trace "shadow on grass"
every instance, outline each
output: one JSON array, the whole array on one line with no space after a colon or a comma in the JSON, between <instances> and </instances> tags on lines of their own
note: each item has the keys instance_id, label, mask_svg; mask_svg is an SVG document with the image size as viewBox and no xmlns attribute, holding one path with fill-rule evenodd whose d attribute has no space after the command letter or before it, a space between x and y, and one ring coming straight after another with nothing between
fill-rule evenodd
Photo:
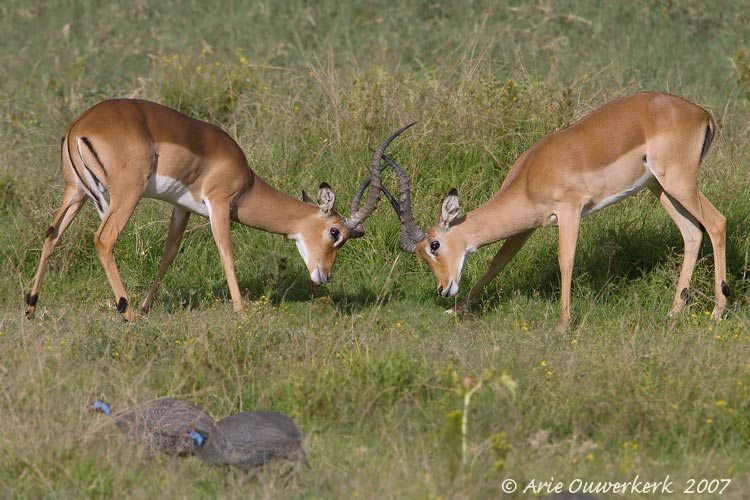
<instances>
[{"instance_id":1,"label":"shadow on grass","mask_svg":"<svg viewBox=\"0 0 750 500\"><path fill-rule=\"evenodd\" d=\"M391 300L391 295L380 296L369 288L358 287L355 293L345 293L312 283L305 275L297 278L290 277L280 281L276 279L265 279L243 280L238 283L246 306L250 302L264 299L276 306L286 303L305 303L327 296L335 308L346 314L352 314L362 310L378 302L383 303ZM171 311L201 309L214 303L225 303L231 308L231 298L226 283L217 281L213 286L188 286L172 285L168 294L163 291L157 295L153 307ZM143 301L146 291L139 299Z\"/></svg>"}]
</instances>

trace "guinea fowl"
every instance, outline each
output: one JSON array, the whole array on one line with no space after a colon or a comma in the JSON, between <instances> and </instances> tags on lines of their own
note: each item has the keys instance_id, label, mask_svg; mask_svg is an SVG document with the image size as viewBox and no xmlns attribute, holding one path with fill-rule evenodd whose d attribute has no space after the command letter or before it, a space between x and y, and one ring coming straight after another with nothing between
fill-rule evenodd
<instances>
[{"instance_id":1,"label":"guinea fowl","mask_svg":"<svg viewBox=\"0 0 750 500\"><path fill-rule=\"evenodd\" d=\"M276 459L286 459L301 463L310 468L303 449L301 432L290 418L282 413L271 411L249 411L230 416L218 421L214 432L205 432L193 426L184 434L193 440L196 447L195 456L205 463L213 465L233 465L245 471L262 466Z\"/></svg>"},{"instance_id":2,"label":"guinea fowl","mask_svg":"<svg viewBox=\"0 0 750 500\"><path fill-rule=\"evenodd\" d=\"M161 452L173 455L193 455L196 451L195 441L185 435L187 428L195 429L208 434L214 432L216 424L212 417L198 407L186 402L170 398L161 398L142 402L127 410L112 414L108 403L92 398L86 406L86 411L95 411L111 416L118 428L135 441L145 446L149 452Z\"/></svg>"}]
</instances>

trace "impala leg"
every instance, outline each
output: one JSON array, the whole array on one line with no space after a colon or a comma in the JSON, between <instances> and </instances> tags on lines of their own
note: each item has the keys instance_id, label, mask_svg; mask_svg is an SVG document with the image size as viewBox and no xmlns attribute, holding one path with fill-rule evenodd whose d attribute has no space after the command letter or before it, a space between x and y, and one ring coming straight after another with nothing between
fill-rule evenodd
<instances>
[{"instance_id":1,"label":"impala leg","mask_svg":"<svg viewBox=\"0 0 750 500\"><path fill-rule=\"evenodd\" d=\"M559 238L558 261L560 269L561 277L560 312L560 319L556 329L559 331L563 331L567 329L569 325L571 317L570 309L572 278L577 240L580 224L580 207L576 210L571 210L566 213L564 212L558 213Z\"/></svg>"},{"instance_id":2,"label":"impala leg","mask_svg":"<svg viewBox=\"0 0 750 500\"><path fill-rule=\"evenodd\" d=\"M714 287L715 303L712 313L712 317L716 319L720 318L726 308L727 298L730 293L730 289L727 283L726 256L726 219L700 191L698 193L704 216L704 220L703 224L707 231L712 244L714 256L714 263L715 283Z\"/></svg>"},{"instance_id":3,"label":"impala leg","mask_svg":"<svg viewBox=\"0 0 750 500\"><path fill-rule=\"evenodd\" d=\"M66 185L62 205L56 216L47 231L41 257L31 290L27 295L26 299L27 305L25 311L25 316L30 319L33 319L35 315L36 304L48 263L50 257L59 239L67 227L81 209L86 200L85 192L79 191L74 185Z\"/></svg>"},{"instance_id":4,"label":"impala leg","mask_svg":"<svg viewBox=\"0 0 750 500\"><path fill-rule=\"evenodd\" d=\"M714 288L714 306L711 316L715 319L720 318L726 307L729 288L726 279L726 258L725 253L726 219L699 190L696 190L695 195L691 197L679 198L675 196L676 200L704 227L709 236L713 248L715 281Z\"/></svg>"},{"instance_id":5,"label":"impala leg","mask_svg":"<svg viewBox=\"0 0 750 500\"><path fill-rule=\"evenodd\" d=\"M497 274L501 272L504 268L516 254L524 245L534 231L533 229L508 238L507 238L499 250L490 263L488 271L483 275L456 307L456 312L460 314L468 311L472 302L480 293L484 288Z\"/></svg>"},{"instance_id":6,"label":"impala leg","mask_svg":"<svg viewBox=\"0 0 750 500\"><path fill-rule=\"evenodd\" d=\"M694 181L683 179L666 179L658 179L664 190L671 198L682 206L686 212L701 224L708 234L713 248L715 273L714 296L714 308L711 316L715 319L720 318L726 307L727 297L729 293L729 288L726 281L726 258L725 254L726 238L726 219L710 202L700 191Z\"/></svg>"},{"instance_id":7,"label":"impala leg","mask_svg":"<svg viewBox=\"0 0 750 500\"><path fill-rule=\"evenodd\" d=\"M190 212L179 206L175 206L172 213L170 224L164 251L155 280L146 298L141 305L141 310L145 313L149 311L165 273L177 254L179 249L180 243L189 219Z\"/></svg>"},{"instance_id":8,"label":"impala leg","mask_svg":"<svg viewBox=\"0 0 750 500\"><path fill-rule=\"evenodd\" d=\"M241 295L236 277L231 238L230 223L230 214L228 205L224 202L211 203L207 200L204 201L209 207L209 215L211 228L218 250L227 281L235 312L241 312L243 308Z\"/></svg>"},{"instance_id":9,"label":"impala leg","mask_svg":"<svg viewBox=\"0 0 750 500\"><path fill-rule=\"evenodd\" d=\"M126 292L119 275L113 253L114 246L122 230L132 215L136 206L142 195L142 190L136 190L118 196L110 192L110 206L94 237L94 245L111 287L114 293L118 311L122 314L123 319L131 321L135 318L128 301Z\"/></svg>"},{"instance_id":10,"label":"impala leg","mask_svg":"<svg viewBox=\"0 0 750 500\"><path fill-rule=\"evenodd\" d=\"M681 312L683 308L689 300L689 285L699 253L703 235L702 226L683 206L658 186L650 188L659 199L664 208L680 230L684 243L684 251L683 262L669 316L674 316Z\"/></svg>"}]
</instances>

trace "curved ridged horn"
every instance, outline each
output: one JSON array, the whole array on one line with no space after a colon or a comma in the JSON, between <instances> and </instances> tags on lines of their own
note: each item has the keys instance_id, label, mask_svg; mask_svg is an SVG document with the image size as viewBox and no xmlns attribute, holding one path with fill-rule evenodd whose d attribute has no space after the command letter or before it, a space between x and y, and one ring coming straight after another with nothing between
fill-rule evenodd
<instances>
[{"instance_id":1,"label":"curved ridged horn","mask_svg":"<svg viewBox=\"0 0 750 500\"><path fill-rule=\"evenodd\" d=\"M391 166L396 173L399 179L399 194L400 202L396 200L394 196L384 188L381 188L384 194L396 212L401 224L401 232L399 244L401 249L409 253L415 253L417 243L423 240L426 236L425 232L415 223L411 206L409 179L407 175L404 171L393 159L386 155L381 156L386 163Z\"/></svg>"},{"instance_id":2,"label":"curved ridged horn","mask_svg":"<svg viewBox=\"0 0 750 500\"><path fill-rule=\"evenodd\" d=\"M343 221L344 225L350 230L350 237L354 238L360 237L365 233L361 223L370 216L374 210L378 202L381 188L381 181L380 177L381 167L381 160L385 150L388 146L396 137L416 123L412 122L393 133L387 138L383 142L375 151L370 167L369 190L368 196L363 207L359 209L359 205L364 189L367 187L368 181L365 182L353 199L350 210L350 216Z\"/></svg>"},{"instance_id":3,"label":"curved ridged horn","mask_svg":"<svg viewBox=\"0 0 750 500\"><path fill-rule=\"evenodd\" d=\"M352 199L350 206L350 213L356 212L359 208L361 201L362 196L367 187L371 184L371 176L364 180L356 191ZM385 163L379 167L379 172L382 173L389 165ZM386 193L381 183L381 188L385 194ZM374 149L370 148L371 152L375 153Z\"/></svg>"}]
</instances>

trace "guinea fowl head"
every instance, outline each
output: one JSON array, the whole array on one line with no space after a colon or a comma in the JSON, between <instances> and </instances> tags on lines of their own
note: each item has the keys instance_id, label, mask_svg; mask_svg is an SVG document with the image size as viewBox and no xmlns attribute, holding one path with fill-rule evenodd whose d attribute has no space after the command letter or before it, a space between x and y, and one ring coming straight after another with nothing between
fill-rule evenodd
<instances>
[{"instance_id":1,"label":"guinea fowl head","mask_svg":"<svg viewBox=\"0 0 750 500\"><path fill-rule=\"evenodd\" d=\"M206 440L206 437L198 431L193 429L188 429L184 434L184 436L192 440L196 446L196 447L200 448Z\"/></svg>"},{"instance_id":2,"label":"guinea fowl head","mask_svg":"<svg viewBox=\"0 0 750 500\"><path fill-rule=\"evenodd\" d=\"M110 407L108 403L97 399L92 398L85 407L86 411L91 412L98 412L103 413L110 416Z\"/></svg>"}]
</instances>

